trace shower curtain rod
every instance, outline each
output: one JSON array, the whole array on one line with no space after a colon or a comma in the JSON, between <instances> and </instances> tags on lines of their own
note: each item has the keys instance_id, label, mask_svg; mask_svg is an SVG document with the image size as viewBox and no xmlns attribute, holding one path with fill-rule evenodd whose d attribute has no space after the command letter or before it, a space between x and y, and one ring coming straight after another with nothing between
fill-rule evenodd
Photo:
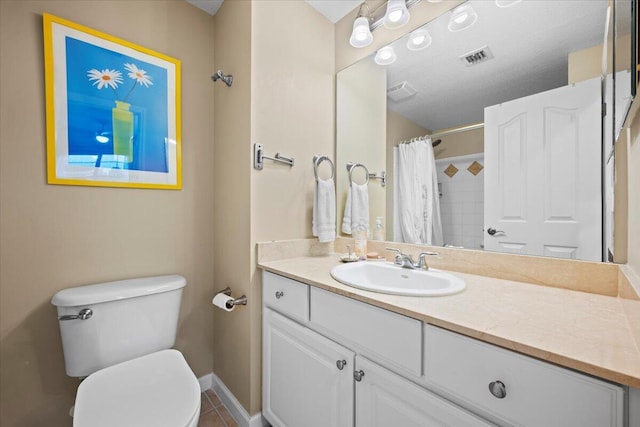
<instances>
[{"instance_id":1,"label":"shower curtain rod","mask_svg":"<svg viewBox=\"0 0 640 427\"><path fill-rule=\"evenodd\" d=\"M434 140L433 137L440 137L453 134L482 128L483 128L485 123L481 122L475 124L467 125L449 129L445 131L425 135L421 137L412 138L408 140L401 141L398 145L403 144L410 143L421 139L428 138L432 138L434 147L442 141L440 140Z\"/></svg>"},{"instance_id":2,"label":"shower curtain rod","mask_svg":"<svg viewBox=\"0 0 640 427\"><path fill-rule=\"evenodd\" d=\"M439 137L453 134L482 128L483 128L485 123L481 122L479 123L473 124L450 129L445 131L440 132L429 135L431 138L435 137Z\"/></svg>"}]
</instances>

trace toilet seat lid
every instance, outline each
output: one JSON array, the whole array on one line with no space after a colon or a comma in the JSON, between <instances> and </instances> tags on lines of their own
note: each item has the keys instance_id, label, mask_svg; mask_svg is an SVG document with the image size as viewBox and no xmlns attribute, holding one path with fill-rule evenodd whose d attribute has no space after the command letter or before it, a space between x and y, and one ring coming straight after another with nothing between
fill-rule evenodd
<instances>
[{"instance_id":1,"label":"toilet seat lid","mask_svg":"<svg viewBox=\"0 0 640 427\"><path fill-rule=\"evenodd\" d=\"M165 350L128 361L97 371L85 379L78 388L74 412L74 426L106 427L121 426L134 426L138 427L153 426L184 426L196 416L200 403L200 387L198 381L180 352L176 350Z\"/></svg>"}]
</instances>

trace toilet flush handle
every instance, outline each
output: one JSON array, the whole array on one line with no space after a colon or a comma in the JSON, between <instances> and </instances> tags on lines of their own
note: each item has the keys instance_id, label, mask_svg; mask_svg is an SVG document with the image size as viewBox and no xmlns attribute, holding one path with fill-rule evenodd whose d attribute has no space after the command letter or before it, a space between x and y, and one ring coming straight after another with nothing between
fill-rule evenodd
<instances>
[{"instance_id":1,"label":"toilet flush handle","mask_svg":"<svg viewBox=\"0 0 640 427\"><path fill-rule=\"evenodd\" d=\"M84 308L77 314L79 315L66 315L59 317L60 322L61 321L70 320L74 320L78 319L82 320L86 320L92 317L93 313L93 311L89 308Z\"/></svg>"}]
</instances>

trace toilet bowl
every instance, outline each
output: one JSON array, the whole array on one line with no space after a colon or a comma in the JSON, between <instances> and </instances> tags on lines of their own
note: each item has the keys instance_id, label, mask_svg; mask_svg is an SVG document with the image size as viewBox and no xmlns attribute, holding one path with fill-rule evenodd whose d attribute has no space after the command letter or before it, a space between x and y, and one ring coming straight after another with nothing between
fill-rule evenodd
<instances>
[{"instance_id":1,"label":"toilet bowl","mask_svg":"<svg viewBox=\"0 0 640 427\"><path fill-rule=\"evenodd\" d=\"M73 426L78 427L197 427L200 409L200 388L199 383L180 352L176 350L163 350L99 370L88 377L80 384L76 397Z\"/></svg>"}]
</instances>

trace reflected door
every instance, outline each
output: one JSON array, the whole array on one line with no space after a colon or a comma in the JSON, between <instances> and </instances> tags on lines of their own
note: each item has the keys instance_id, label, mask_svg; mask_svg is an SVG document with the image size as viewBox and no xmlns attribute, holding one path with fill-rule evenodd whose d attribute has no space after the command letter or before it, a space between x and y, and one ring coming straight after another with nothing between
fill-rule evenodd
<instances>
[{"instance_id":1,"label":"reflected door","mask_svg":"<svg viewBox=\"0 0 640 427\"><path fill-rule=\"evenodd\" d=\"M484 242L485 250L596 261L602 261L601 136L601 95L600 78L582 82L485 108L485 227Z\"/></svg>"}]
</instances>

